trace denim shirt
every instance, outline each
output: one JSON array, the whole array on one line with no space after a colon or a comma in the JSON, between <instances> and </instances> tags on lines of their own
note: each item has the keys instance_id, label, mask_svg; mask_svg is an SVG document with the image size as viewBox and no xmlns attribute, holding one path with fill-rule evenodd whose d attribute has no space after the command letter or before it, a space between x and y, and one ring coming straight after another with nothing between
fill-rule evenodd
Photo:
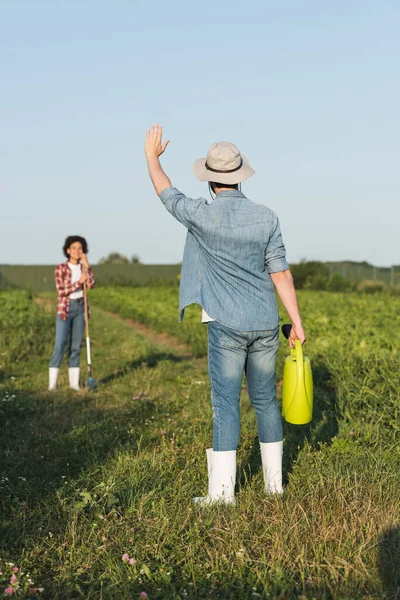
<instances>
[{"instance_id":1,"label":"denim shirt","mask_svg":"<svg viewBox=\"0 0 400 600\"><path fill-rule=\"evenodd\" d=\"M236 190L220 192L210 205L205 198L191 199L173 187L163 189L160 198L167 210L188 229L184 252L181 275L179 304L180 314L179 320L182 321L185 307L193 303L199 303L210 316L222 325L239 331L272 330L279 325L279 321L275 291L270 274L289 269L285 256L285 251L278 219L274 212L265 206L252 202L241 192Z\"/></svg>"}]
</instances>

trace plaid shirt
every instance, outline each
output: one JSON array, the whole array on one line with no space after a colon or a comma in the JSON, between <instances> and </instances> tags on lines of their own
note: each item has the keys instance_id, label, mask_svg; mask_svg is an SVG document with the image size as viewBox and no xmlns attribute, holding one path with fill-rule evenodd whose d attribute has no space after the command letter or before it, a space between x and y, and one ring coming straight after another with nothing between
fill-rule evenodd
<instances>
[{"instance_id":1,"label":"plaid shirt","mask_svg":"<svg viewBox=\"0 0 400 600\"><path fill-rule=\"evenodd\" d=\"M62 320L66 321L69 313L70 299L70 295L82 288L82 284L79 281L71 285L72 272L68 265L68 261L57 265L55 272L55 283L58 295L57 306L57 313ZM90 268L85 270L87 277L86 284L87 288L92 289L94 286L94 277Z\"/></svg>"}]
</instances>

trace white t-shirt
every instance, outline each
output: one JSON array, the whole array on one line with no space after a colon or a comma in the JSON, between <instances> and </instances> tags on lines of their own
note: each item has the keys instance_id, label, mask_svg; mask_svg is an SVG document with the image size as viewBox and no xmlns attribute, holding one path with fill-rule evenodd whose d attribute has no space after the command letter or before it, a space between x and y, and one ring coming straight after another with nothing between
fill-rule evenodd
<instances>
[{"instance_id":1,"label":"white t-shirt","mask_svg":"<svg viewBox=\"0 0 400 600\"><path fill-rule=\"evenodd\" d=\"M76 264L76 265L69 262L68 261L68 265L72 272L71 281L72 286L76 282L80 279L82 272L81 265L80 263ZM71 294L70 295L70 299L75 299L82 298L83 296L83 292L82 285L80 289L79 289L75 292Z\"/></svg>"},{"instance_id":2,"label":"white t-shirt","mask_svg":"<svg viewBox=\"0 0 400 600\"><path fill-rule=\"evenodd\" d=\"M215 319L211 318L203 308L202 311L202 323L207 323L215 321Z\"/></svg>"}]
</instances>

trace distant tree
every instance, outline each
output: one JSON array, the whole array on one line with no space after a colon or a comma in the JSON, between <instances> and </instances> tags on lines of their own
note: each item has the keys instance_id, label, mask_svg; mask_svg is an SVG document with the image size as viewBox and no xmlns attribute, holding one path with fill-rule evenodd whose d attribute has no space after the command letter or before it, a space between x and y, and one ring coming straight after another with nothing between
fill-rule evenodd
<instances>
[{"instance_id":1,"label":"distant tree","mask_svg":"<svg viewBox=\"0 0 400 600\"><path fill-rule=\"evenodd\" d=\"M100 259L99 264L125 264L129 263L129 259L124 255L121 254L117 252L112 252L106 257L104 257Z\"/></svg>"},{"instance_id":2,"label":"distant tree","mask_svg":"<svg viewBox=\"0 0 400 600\"><path fill-rule=\"evenodd\" d=\"M329 291L344 292L350 291L352 284L347 280L339 273L334 273L329 279L326 285L326 289Z\"/></svg>"},{"instance_id":3,"label":"distant tree","mask_svg":"<svg viewBox=\"0 0 400 600\"><path fill-rule=\"evenodd\" d=\"M131 261L129 261L133 264L138 264L140 263L140 259L139 255L135 254L133 254L131 258Z\"/></svg>"},{"instance_id":4,"label":"distant tree","mask_svg":"<svg viewBox=\"0 0 400 600\"><path fill-rule=\"evenodd\" d=\"M291 270L296 288L299 289L325 289L329 276L329 268L323 263L319 261L301 261L299 264L291 265Z\"/></svg>"}]
</instances>

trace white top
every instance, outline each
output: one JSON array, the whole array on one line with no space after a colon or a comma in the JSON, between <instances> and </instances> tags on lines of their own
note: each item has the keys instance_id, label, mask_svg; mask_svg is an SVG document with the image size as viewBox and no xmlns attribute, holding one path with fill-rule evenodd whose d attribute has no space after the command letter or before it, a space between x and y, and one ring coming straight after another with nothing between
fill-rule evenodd
<instances>
[{"instance_id":1,"label":"white top","mask_svg":"<svg viewBox=\"0 0 400 600\"><path fill-rule=\"evenodd\" d=\"M202 311L202 323L207 323L215 321L215 319L211 318L203 308Z\"/></svg>"},{"instance_id":2,"label":"white top","mask_svg":"<svg viewBox=\"0 0 400 600\"><path fill-rule=\"evenodd\" d=\"M74 283L78 282L81 276L82 272L81 264L80 263L76 264L76 265L69 262L68 261L68 265L72 272L71 281L72 286ZM70 295L70 299L75 299L82 298L83 296L83 292L82 285L80 289L79 289L75 292L71 294Z\"/></svg>"}]
</instances>

